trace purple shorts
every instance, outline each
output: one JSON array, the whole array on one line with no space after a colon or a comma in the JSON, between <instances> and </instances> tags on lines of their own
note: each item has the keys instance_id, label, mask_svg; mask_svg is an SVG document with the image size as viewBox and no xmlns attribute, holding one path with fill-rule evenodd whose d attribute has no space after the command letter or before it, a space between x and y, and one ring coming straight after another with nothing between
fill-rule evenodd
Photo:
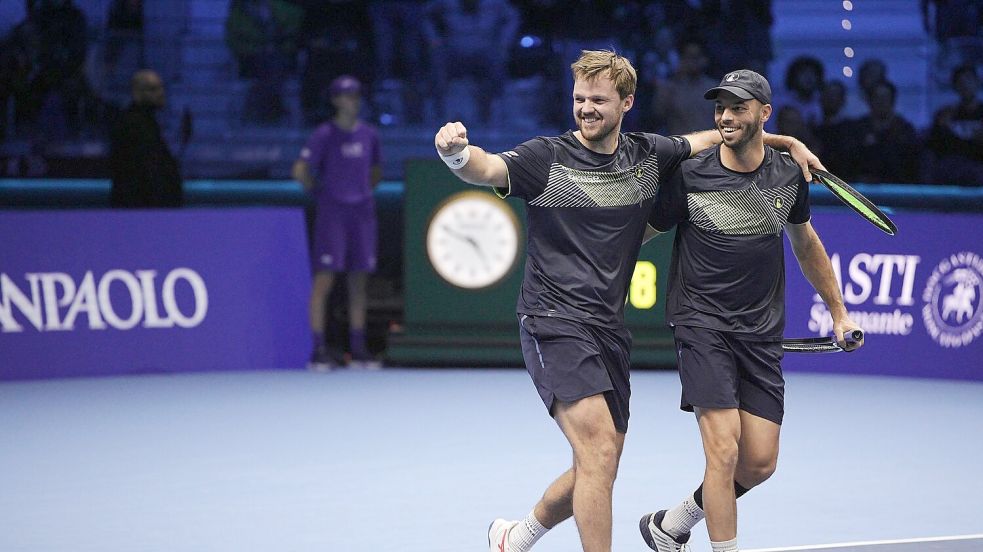
<instances>
[{"instance_id":1,"label":"purple shorts","mask_svg":"<svg viewBox=\"0 0 983 552\"><path fill-rule=\"evenodd\" d=\"M374 272L377 264L377 227L374 200L362 203L349 204L321 202L317 208L314 227L312 262L314 271L349 272Z\"/></svg>"}]
</instances>

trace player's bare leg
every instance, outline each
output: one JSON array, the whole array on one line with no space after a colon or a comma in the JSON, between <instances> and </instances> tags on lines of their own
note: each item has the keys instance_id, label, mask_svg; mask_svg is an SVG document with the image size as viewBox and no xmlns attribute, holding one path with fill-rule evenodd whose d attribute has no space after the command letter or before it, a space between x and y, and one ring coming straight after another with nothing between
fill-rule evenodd
<instances>
[{"instance_id":1,"label":"player's bare leg","mask_svg":"<svg viewBox=\"0 0 983 552\"><path fill-rule=\"evenodd\" d=\"M612 493L625 436L617 432L606 401L603 395L594 395L571 403L557 403L555 407L555 418L572 446L574 453L574 486L572 496L572 511L579 530L584 552L610 552L612 535Z\"/></svg>"},{"instance_id":2,"label":"player's bare leg","mask_svg":"<svg viewBox=\"0 0 983 552\"><path fill-rule=\"evenodd\" d=\"M779 450L780 425L742 410L739 411L741 422L741 434L739 444L739 458L735 473L736 482L745 488L750 489L762 483L770 477L776 469Z\"/></svg>"},{"instance_id":3,"label":"player's bare leg","mask_svg":"<svg viewBox=\"0 0 983 552\"><path fill-rule=\"evenodd\" d=\"M549 529L568 519L573 516L573 494L575 482L575 468L571 468L558 477L548 488L533 510L535 517L545 527Z\"/></svg>"},{"instance_id":4,"label":"player's bare leg","mask_svg":"<svg viewBox=\"0 0 983 552\"><path fill-rule=\"evenodd\" d=\"M706 460L706 466L703 487L703 508L706 514L707 527L711 542L729 541L736 538L736 497L734 487L735 473L739 458L739 444L741 436L741 418L738 409L719 409L697 408L697 414Z\"/></svg>"},{"instance_id":5,"label":"player's bare leg","mask_svg":"<svg viewBox=\"0 0 983 552\"><path fill-rule=\"evenodd\" d=\"M779 449L779 441L780 425L740 409L739 413L741 426L738 448L738 461L735 469L734 484L735 497L739 499L746 492L767 480L775 471ZM649 546L655 550L681 550L690 537L690 530L704 518L704 500L705 484L701 485L693 494L671 509L649 514L643 517L640 527L643 538Z\"/></svg>"}]
</instances>

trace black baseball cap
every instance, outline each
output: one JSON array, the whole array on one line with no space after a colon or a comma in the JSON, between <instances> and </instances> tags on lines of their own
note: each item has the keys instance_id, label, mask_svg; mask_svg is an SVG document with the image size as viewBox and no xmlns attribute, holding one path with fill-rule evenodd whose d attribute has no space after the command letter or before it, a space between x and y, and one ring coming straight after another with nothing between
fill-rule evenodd
<instances>
[{"instance_id":1,"label":"black baseball cap","mask_svg":"<svg viewBox=\"0 0 983 552\"><path fill-rule=\"evenodd\" d=\"M720 91L727 91L744 100L756 99L765 104L771 104L771 89L767 80L760 74L751 70L741 69L725 75L718 86L705 92L704 99L715 100Z\"/></svg>"}]
</instances>

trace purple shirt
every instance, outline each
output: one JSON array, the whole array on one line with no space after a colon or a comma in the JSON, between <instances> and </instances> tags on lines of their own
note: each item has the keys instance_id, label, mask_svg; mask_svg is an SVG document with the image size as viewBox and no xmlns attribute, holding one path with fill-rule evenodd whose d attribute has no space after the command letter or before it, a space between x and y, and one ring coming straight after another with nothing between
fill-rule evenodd
<instances>
[{"instance_id":1,"label":"purple shirt","mask_svg":"<svg viewBox=\"0 0 983 552\"><path fill-rule=\"evenodd\" d=\"M371 169L381 163L381 155L378 134L374 127L359 121L351 131L340 128L332 122L325 123L316 128L301 151L300 158L308 162L320 185L312 192L318 203L329 202L352 204L370 200L372 195Z\"/></svg>"}]
</instances>

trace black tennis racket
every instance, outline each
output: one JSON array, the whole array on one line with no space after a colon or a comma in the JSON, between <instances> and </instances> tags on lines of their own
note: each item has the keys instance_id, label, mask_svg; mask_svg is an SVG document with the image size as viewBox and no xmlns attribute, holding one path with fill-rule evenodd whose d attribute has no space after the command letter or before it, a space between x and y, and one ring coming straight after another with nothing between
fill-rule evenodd
<instances>
[{"instance_id":1,"label":"black tennis racket","mask_svg":"<svg viewBox=\"0 0 983 552\"><path fill-rule=\"evenodd\" d=\"M822 184L844 203L853 210L862 216L874 225L886 233L893 236L897 231L896 225L872 202L841 179L825 170L815 169L810 169L814 179Z\"/></svg>"},{"instance_id":2,"label":"black tennis racket","mask_svg":"<svg viewBox=\"0 0 983 552\"><path fill-rule=\"evenodd\" d=\"M787 352L808 353L828 353L846 351L836 341L835 335L826 337L804 338L788 338L782 340L782 349ZM863 340L864 334L862 330L857 329L844 336L846 343L855 343Z\"/></svg>"}]
</instances>

